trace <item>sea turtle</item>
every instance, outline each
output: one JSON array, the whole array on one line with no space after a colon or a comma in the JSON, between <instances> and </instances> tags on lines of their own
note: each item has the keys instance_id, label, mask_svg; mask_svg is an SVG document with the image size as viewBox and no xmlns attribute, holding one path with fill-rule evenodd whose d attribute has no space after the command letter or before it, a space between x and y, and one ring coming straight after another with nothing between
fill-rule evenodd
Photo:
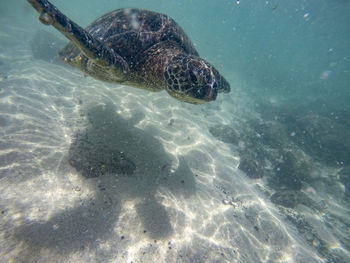
<instances>
[{"instance_id":1,"label":"sea turtle","mask_svg":"<svg viewBox=\"0 0 350 263\"><path fill-rule=\"evenodd\" d=\"M180 26L170 17L166 15L142 9L118 9L108 13L99 18L84 30L61 12L47 0L27 0L39 13L39 20L46 25L52 25L71 41L59 54L60 58L67 63L80 69L94 78L105 81L121 83L152 91L160 91L164 89L174 98L190 103L197 104L215 100L218 92L230 92L229 84L212 65L200 57L193 44Z\"/></svg>"}]
</instances>

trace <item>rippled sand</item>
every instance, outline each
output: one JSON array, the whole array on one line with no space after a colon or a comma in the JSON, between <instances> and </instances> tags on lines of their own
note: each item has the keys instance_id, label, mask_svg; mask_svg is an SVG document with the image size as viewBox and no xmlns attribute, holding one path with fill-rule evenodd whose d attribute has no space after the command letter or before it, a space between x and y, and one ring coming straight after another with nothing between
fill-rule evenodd
<instances>
[{"instance_id":1,"label":"rippled sand","mask_svg":"<svg viewBox=\"0 0 350 263\"><path fill-rule=\"evenodd\" d=\"M108 84L94 80L67 66L33 59L28 46L4 45L1 50L2 72L7 76L0 81L0 262L9 262L226 262L323 262L320 253L297 229L266 196L266 190L262 180L250 180L238 168L239 156L234 147L218 140L208 131L211 126L226 124L233 125L238 129L244 119L257 114L248 109L253 102L243 93L244 83L235 76L229 76L233 89L230 96L221 96L216 102L199 106L190 105L175 100L164 92L152 93L120 85ZM323 225L322 219L310 212L308 216L317 224ZM10 44L13 37L4 31L0 33ZM334 248L349 253L333 240ZM101 175L92 178L89 169ZM113 167L113 159L118 162L119 167Z\"/></svg>"}]
</instances>

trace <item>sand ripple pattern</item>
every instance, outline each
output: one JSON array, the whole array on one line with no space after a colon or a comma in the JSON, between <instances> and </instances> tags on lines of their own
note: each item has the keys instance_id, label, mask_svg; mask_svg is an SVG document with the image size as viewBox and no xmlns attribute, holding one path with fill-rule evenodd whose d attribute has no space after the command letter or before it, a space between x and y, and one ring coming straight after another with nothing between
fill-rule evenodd
<instances>
[{"instance_id":1,"label":"sand ripple pattern","mask_svg":"<svg viewBox=\"0 0 350 263\"><path fill-rule=\"evenodd\" d=\"M299 237L293 226L281 219L280 213L264 196L258 183L254 183L238 170L239 157L235 149L213 137L209 131L210 126L239 122L251 113L247 111L248 99L237 91L234 95L203 106L194 106L179 102L162 93L152 93L123 86L103 83L84 76L71 68L32 59L29 50L23 49L21 55L14 53L12 58L7 58L7 78L0 82L0 261L7 262L179 262L322 262L315 250Z\"/></svg>"}]
</instances>

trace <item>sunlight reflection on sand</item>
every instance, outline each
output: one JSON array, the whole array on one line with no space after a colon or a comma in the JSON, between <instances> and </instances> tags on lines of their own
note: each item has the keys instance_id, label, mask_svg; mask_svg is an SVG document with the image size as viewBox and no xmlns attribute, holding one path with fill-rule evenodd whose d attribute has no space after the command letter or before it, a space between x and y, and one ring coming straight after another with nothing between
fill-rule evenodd
<instances>
[{"instance_id":1,"label":"sunlight reflection on sand","mask_svg":"<svg viewBox=\"0 0 350 263\"><path fill-rule=\"evenodd\" d=\"M237 90L231 96L219 98L217 102L200 106L189 105L175 100L164 92L152 93L120 85L107 84L84 77L81 73L68 67L34 60L28 55L24 57L17 55L13 67L8 74L8 80L0 82L1 145L0 154L0 192L1 222L0 259L5 262L210 262L323 262L313 248L307 245L294 228L283 220L278 209L265 199L259 186L261 182L248 179L238 168L239 156L232 147L214 138L209 131L210 126L233 123L250 114L244 107L252 102ZM85 147L106 147L106 151L92 154L109 155L107 147L111 145L127 156L135 165L135 171L131 174L107 173L97 178L84 178L84 169L78 171L69 164L72 152L79 150L83 157ZM331 249L342 247L335 242ZM85 141L90 134L99 135ZM242 84L232 83L233 88Z\"/></svg>"}]
</instances>

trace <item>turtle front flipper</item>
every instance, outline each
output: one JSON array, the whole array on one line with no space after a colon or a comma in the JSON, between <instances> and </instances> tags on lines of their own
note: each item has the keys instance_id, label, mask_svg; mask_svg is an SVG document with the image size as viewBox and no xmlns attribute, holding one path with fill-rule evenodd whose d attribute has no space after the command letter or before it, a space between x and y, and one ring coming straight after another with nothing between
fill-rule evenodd
<instances>
[{"instance_id":1,"label":"turtle front flipper","mask_svg":"<svg viewBox=\"0 0 350 263\"><path fill-rule=\"evenodd\" d=\"M95 38L85 30L72 21L47 0L26 0L40 13L39 20L44 24L53 26L75 44L87 58L91 59L95 64L109 71L113 69L113 75L120 80L126 79L126 77L129 72L129 67L126 61L112 49L107 47L97 39Z\"/></svg>"}]
</instances>

